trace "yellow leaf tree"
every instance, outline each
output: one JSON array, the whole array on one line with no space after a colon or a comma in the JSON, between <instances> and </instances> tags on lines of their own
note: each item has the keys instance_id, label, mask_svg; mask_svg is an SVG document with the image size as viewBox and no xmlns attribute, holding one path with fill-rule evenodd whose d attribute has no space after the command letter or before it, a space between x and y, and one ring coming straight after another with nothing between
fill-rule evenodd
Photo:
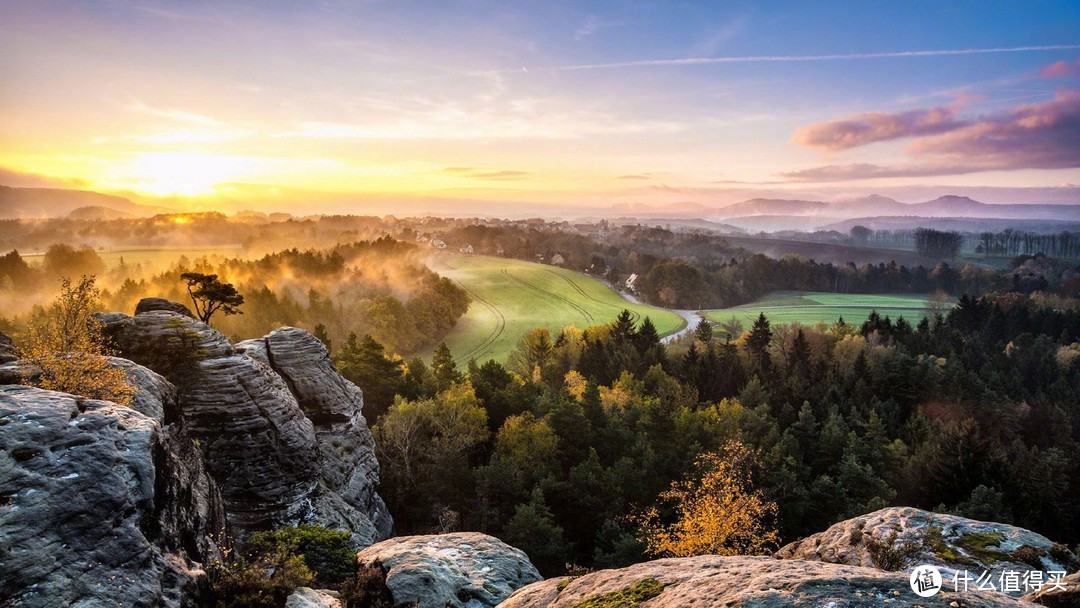
<instances>
[{"instance_id":1,"label":"yellow leaf tree","mask_svg":"<svg viewBox=\"0 0 1080 608\"><path fill-rule=\"evenodd\" d=\"M760 490L753 487L752 470L757 464L753 453L741 442L728 442L721 452L704 453L696 459L691 473L684 480L673 482L669 489L659 495L658 504L636 516L642 538L649 553L656 556L747 555L769 553L778 543L778 534L769 524L775 519L777 508L775 503L766 500Z\"/></svg>"},{"instance_id":2,"label":"yellow leaf tree","mask_svg":"<svg viewBox=\"0 0 1080 608\"><path fill-rule=\"evenodd\" d=\"M30 324L20 346L20 355L24 368L24 381L42 388L128 405L137 390L129 381L124 370L111 366L107 357L110 353L104 343L101 323L91 315L99 307L100 295L93 277L84 277L75 285L66 277L62 282L61 292L54 302Z\"/></svg>"}]
</instances>

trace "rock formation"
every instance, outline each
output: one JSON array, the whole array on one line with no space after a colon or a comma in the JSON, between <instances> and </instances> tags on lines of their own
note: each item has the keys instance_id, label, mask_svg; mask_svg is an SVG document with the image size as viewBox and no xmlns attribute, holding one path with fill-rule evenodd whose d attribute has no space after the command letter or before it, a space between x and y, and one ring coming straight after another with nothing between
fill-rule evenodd
<instances>
[{"instance_id":1,"label":"rock formation","mask_svg":"<svg viewBox=\"0 0 1080 608\"><path fill-rule=\"evenodd\" d=\"M524 552L493 537L478 533L452 533L439 535L402 537L386 540L361 551L357 556L360 566L380 566L386 573L386 583L396 604L429 608L479 608L496 606L516 590L528 584L543 580Z\"/></svg>"},{"instance_id":2,"label":"rock formation","mask_svg":"<svg viewBox=\"0 0 1080 608\"><path fill-rule=\"evenodd\" d=\"M1053 608L1080 608L1080 572L1064 577L1060 586L1048 586L1038 591L1025 595L1022 599Z\"/></svg>"},{"instance_id":3,"label":"rock formation","mask_svg":"<svg viewBox=\"0 0 1080 608\"><path fill-rule=\"evenodd\" d=\"M312 523L350 531L358 548L388 536L393 523L374 487L379 477L370 434L361 412L362 393L336 373L321 342L300 329L286 328L236 348L220 333L201 322L160 303L140 303L141 312L132 317L119 313L100 315L106 334L122 355L161 374L177 387L179 410L192 437L198 441L209 471L220 487L230 523L238 533L301 523Z\"/></svg>"},{"instance_id":4,"label":"rock formation","mask_svg":"<svg viewBox=\"0 0 1080 608\"><path fill-rule=\"evenodd\" d=\"M800 560L778 560L768 557L738 557L702 556L698 557L664 559L638 564L623 569L597 571L578 578L551 579L524 587L500 604L500 608L571 608L578 605L601 606L647 606L651 608L671 608L724 606L728 608L770 608L793 607L874 608L889 606L900 608L945 608L961 606L976 606L983 608L1030 607L1034 605L1001 594L975 591L955 593L948 586L934 597L922 598L912 592L907 573L891 573L875 569Z\"/></svg>"},{"instance_id":5,"label":"rock formation","mask_svg":"<svg viewBox=\"0 0 1080 608\"><path fill-rule=\"evenodd\" d=\"M891 570L905 570L917 564L929 564L957 572L967 571L976 577L988 571L993 581L999 581L1003 571L1026 572L1040 569L1047 578L1051 572L1071 572L1080 567L1080 560L1068 549L1032 531L1004 524L983 522L950 515L937 514L908 507L891 507L838 523L824 531L783 547L776 554L777 558L811 560ZM1025 591L1021 588L1010 593L1021 596Z\"/></svg>"},{"instance_id":6,"label":"rock formation","mask_svg":"<svg viewBox=\"0 0 1080 608\"><path fill-rule=\"evenodd\" d=\"M202 577L198 564L218 553L214 540L225 525L219 498L181 424L162 426L161 419L131 408L23 386L1 386L0 391L0 606L79 606L104 605L128 607L183 607L197 605ZM158 386L140 385L140 402L146 404L160 397L162 411L171 407L168 383ZM131 372L152 380L154 373L132 367Z\"/></svg>"},{"instance_id":7,"label":"rock formation","mask_svg":"<svg viewBox=\"0 0 1080 608\"><path fill-rule=\"evenodd\" d=\"M0 364L11 363L17 359L17 349L15 344L11 338L0 332Z\"/></svg>"},{"instance_id":8,"label":"rock formation","mask_svg":"<svg viewBox=\"0 0 1080 608\"><path fill-rule=\"evenodd\" d=\"M287 599L285 608L343 608L343 604L338 598L337 593L329 590L317 590L306 587L299 587Z\"/></svg>"}]
</instances>

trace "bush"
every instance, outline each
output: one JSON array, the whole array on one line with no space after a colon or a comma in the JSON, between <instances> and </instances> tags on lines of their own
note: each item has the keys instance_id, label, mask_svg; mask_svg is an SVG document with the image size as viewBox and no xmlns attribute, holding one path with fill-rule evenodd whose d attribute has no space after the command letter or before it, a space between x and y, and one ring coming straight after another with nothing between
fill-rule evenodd
<instances>
[{"instance_id":1,"label":"bush","mask_svg":"<svg viewBox=\"0 0 1080 608\"><path fill-rule=\"evenodd\" d=\"M340 588L340 599L346 608L394 608L393 597L385 583L385 573L378 564L370 566L364 566L358 569L354 577L346 581Z\"/></svg>"},{"instance_id":2,"label":"bush","mask_svg":"<svg viewBox=\"0 0 1080 608\"><path fill-rule=\"evenodd\" d=\"M312 570L316 584L327 586L339 584L354 574L356 566L356 554L349 544L349 534L314 525L303 525L296 527L286 527L271 531L254 533L248 540L247 545L250 553L258 555L269 555L279 552L300 557L308 569Z\"/></svg>"},{"instance_id":3,"label":"bush","mask_svg":"<svg viewBox=\"0 0 1080 608\"><path fill-rule=\"evenodd\" d=\"M207 571L212 590L213 604L216 608L282 608L290 594L299 586L334 586L355 576L355 553L348 545L349 534L313 525L303 525L252 534L244 544L243 553L208 565ZM378 604L356 604L365 608L377 608Z\"/></svg>"},{"instance_id":4,"label":"bush","mask_svg":"<svg viewBox=\"0 0 1080 608\"><path fill-rule=\"evenodd\" d=\"M219 608L281 608L295 588L309 584L313 575L299 556L276 553L255 561L242 558L236 558L210 563L206 568L212 591L212 606Z\"/></svg>"}]
</instances>

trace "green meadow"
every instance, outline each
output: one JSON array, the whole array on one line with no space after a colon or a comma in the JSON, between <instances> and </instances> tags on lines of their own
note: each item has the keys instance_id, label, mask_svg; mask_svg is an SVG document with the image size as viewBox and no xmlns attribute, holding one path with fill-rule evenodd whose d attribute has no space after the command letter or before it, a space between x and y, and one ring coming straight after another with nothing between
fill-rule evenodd
<instances>
[{"instance_id":1,"label":"green meadow","mask_svg":"<svg viewBox=\"0 0 1080 608\"><path fill-rule=\"evenodd\" d=\"M649 315L661 335L668 335L685 327L685 321L674 313L644 305L631 304L602 282L590 276L556 267L504 258L443 253L433 257L429 264L438 273L453 280L465 289L473 300L469 309L445 340L455 358L461 363L474 358L479 361L491 359L505 361L524 333L536 327L547 327L555 336L564 326L575 325L582 328L613 321L623 309L629 310L638 321Z\"/></svg>"},{"instance_id":2,"label":"green meadow","mask_svg":"<svg viewBox=\"0 0 1080 608\"><path fill-rule=\"evenodd\" d=\"M927 294L845 294L810 292L775 292L755 302L730 308L702 311L703 315L712 322L727 323L734 317L743 323L744 328L748 328L760 313L764 313L772 324L784 324L797 323L810 326L820 323L832 324L842 317L846 323L862 324L875 309L880 316L888 316L893 320L902 316L914 325L932 310Z\"/></svg>"}]
</instances>

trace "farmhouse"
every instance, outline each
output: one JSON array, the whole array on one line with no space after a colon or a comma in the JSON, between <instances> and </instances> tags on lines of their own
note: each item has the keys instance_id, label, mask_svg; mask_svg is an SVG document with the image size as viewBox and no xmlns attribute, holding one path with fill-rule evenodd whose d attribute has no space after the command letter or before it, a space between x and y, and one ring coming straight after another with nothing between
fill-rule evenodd
<instances>
[{"instance_id":1,"label":"farmhouse","mask_svg":"<svg viewBox=\"0 0 1080 608\"><path fill-rule=\"evenodd\" d=\"M550 264L558 266L564 265L565 261L564 257L560 254L556 253L551 257Z\"/></svg>"},{"instance_id":2,"label":"farmhouse","mask_svg":"<svg viewBox=\"0 0 1080 608\"><path fill-rule=\"evenodd\" d=\"M638 274L631 274L628 278L625 283L626 288L633 290L637 279L638 279Z\"/></svg>"},{"instance_id":3,"label":"farmhouse","mask_svg":"<svg viewBox=\"0 0 1080 608\"><path fill-rule=\"evenodd\" d=\"M438 249L446 249L446 243L442 240L436 239L431 241L431 247Z\"/></svg>"}]
</instances>

